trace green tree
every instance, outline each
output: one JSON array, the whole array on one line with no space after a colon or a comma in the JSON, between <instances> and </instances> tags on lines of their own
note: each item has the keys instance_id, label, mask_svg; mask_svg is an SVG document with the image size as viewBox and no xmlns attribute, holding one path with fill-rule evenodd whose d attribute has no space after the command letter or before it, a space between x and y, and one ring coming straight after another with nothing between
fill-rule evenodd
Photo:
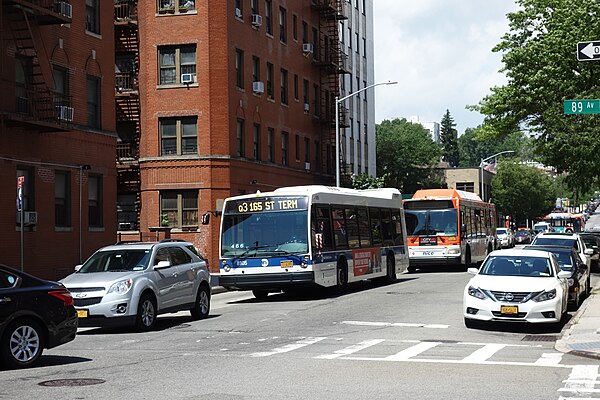
<instances>
[{"instance_id":1,"label":"green tree","mask_svg":"<svg viewBox=\"0 0 600 400\"><path fill-rule=\"evenodd\" d=\"M362 174L352 176L352 189L368 189L383 188L385 184L385 175L378 177L373 177L364 173L360 173Z\"/></svg>"},{"instance_id":2,"label":"green tree","mask_svg":"<svg viewBox=\"0 0 600 400\"><path fill-rule=\"evenodd\" d=\"M536 150L544 164L556 167L558 172L568 172L567 183L578 192L589 191L590 186L597 182L600 169L600 159L596 156L600 150L600 115L563 115L563 101L567 99L589 99L600 98L600 62L579 62L575 56L576 42L589 38L600 37L600 4L596 1L577 2L548 0L516 0L519 7L515 12L508 14L509 30L492 51L502 53L503 69L507 77L507 82L504 86L494 87L489 95L482 99L478 106L472 107L486 116L485 123L501 136L524 129L533 133L536 138Z\"/></svg>"},{"instance_id":3,"label":"green tree","mask_svg":"<svg viewBox=\"0 0 600 400\"><path fill-rule=\"evenodd\" d=\"M442 152L443 158L451 167L455 167L459 165L459 149L458 145L457 132L455 128L456 124L447 109L441 121L440 134L440 139L442 147Z\"/></svg>"},{"instance_id":4,"label":"green tree","mask_svg":"<svg viewBox=\"0 0 600 400\"><path fill-rule=\"evenodd\" d=\"M515 161L503 160L499 162L496 176L492 179L492 202L496 204L497 208L512 217L515 222L524 223L527 219L533 220L547 214L554 208L556 197L556 186L551 178L537 168L521 164Z\"/></svg>"},{"instance_id":5,"label":"green tree","mask_svg":"<svg viewBox=\"0 0 600 400\"><path fill-rule=\"evenodd\" d=\"M512 133L504 137L500 137L486 133L486 129L483 125L476 128L467 128L463 134L458 139L458 143L460 158L459 166L464 167L478 167L482 159L503 151L511 150L515 152L515 156L523 160L534 160L534 155L532 150L533 146L533 140L520 131Z\"/></svg>"},{"instance_id":6,"label":"green tree","mask_svg":"<svg viewBox=\"0 0 600 400\"><path fill-rule=\"evenodd\" d=\"M398 188L402 193L413 193L420 188L429 187L443 187L443 176L434 168L439 161L441 152L438 145L433 141L428 132L419 124L410 123L405 119L395 119L393 120L385 120L376 126L377 166L377 176L385 176L385 186Z\"/></svg>"}]
</instances>

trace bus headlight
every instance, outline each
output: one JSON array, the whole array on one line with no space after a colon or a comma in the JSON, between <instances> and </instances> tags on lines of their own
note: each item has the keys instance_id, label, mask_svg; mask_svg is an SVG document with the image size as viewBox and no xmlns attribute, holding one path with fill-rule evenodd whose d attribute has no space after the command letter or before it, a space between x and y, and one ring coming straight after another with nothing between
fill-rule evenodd
<instances>
[{"instance_id":1,"label":"bus headlight","mask_svg":"<svg viewBox=\"0 0 600 400\"><path fill-rule=\"evenodd\" d=\"M301 264L301 268L305 268L304 269L308 267L308 261L309 261L307 256L306 256L302 259Z\"/></svg>"},{"instance_id":2,"label":"bus headlight","mask_svg":"<svg viewBox=\"0 0 600 400\"><path fill-rule=\"evenodd\" d=\"M448 250L448 254L456 255L460 253L460 250L455 248L452 248Z\"/></svg>"},{"instance_id":3,"label":"bus headlight","mask_svg":"<svg viewBox=\"0 0 600 400\"><path fill-rule=\"evenodd\" d=\"M230 265L229 264L225 264L223 268L225 272L229 272L231 269Z\"/></svg>"}]
</instances>

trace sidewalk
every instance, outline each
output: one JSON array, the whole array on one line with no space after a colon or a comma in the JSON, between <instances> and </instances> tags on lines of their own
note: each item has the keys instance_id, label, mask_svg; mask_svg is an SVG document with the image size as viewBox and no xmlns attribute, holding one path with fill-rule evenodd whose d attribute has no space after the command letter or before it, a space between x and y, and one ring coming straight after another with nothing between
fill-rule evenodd
<instances>
[{"instance_id":1,"label":"sidewalk","mask_svg":"<svg viewBox=\"0 0 600 400\"><path fill-rule=\"evenodd\" d=\"M555 348L559 351L589 358L600 359L600 287L595 287L590 296L583 304L564 330L561 338L556 343Z\"/></svg>"}]
</instances>

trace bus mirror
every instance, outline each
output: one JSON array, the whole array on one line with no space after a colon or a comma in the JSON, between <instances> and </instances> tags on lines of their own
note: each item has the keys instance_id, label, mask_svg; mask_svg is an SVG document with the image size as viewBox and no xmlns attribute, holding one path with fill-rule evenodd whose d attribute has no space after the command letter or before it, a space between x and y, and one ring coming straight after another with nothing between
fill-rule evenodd
<instances>
[{"instance_id":1,"label":"bus mirror","mask_svg":"<svg viewBox=\"0 0 600 400\"><path fill-rule=\"evenodd\" d=\"M201 221L202 225L208 225L210 221L210 213L206 212L208 213L203 214L201 218Z\"/></svg>"},{"instance_id":2,"label":"bus mirror","mask_svg":"<svg viewBox=\"0 0 600 400\"><path fill-rule=\"evenodd\" d=\"M466 237L466 229L467 229L465 224L461 224L461 237Z\"/></svg>"}]
</instances>

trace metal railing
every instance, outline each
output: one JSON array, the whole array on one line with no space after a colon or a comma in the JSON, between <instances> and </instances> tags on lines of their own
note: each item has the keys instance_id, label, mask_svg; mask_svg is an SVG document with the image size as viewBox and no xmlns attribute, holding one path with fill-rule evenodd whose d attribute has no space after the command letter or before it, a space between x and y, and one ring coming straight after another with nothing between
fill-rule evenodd
<instances>
[{"instance_id":1,"label":"metal railing","mask_svg":"<svg viewBox=\"0 0 600 400\"><path fill-rule=\"evenodd\" d=\"M114 4L114 17L117 22L133 21L137 21L137 2L132 0L117 0Z\"/></svg>"},{"instance_id":2,"label":"metal railing","mask_svg":"<svg viewBox=\"0 0 600 400\"><path fill-rule=\"evenodd\" d=\"M137 79L137 75L133 72L115 72L115 85L117 92L121 93L122 92L130 92L138 90Z\"/></svg>"},{"instance_id":3,"label":"metal railing","mask_svg":"<svg viewBox=\"0 0 600 400\"><path fill-rule=\"evenodd\" d=\"M30 87L14 82L4 80L0 82L3 87L3 95L0 99L0 112L27 120L50 122L72 122L74 113L74 109L71 106L71 97L46 88L40 88Z\"/></svg>"}]
</instances>

